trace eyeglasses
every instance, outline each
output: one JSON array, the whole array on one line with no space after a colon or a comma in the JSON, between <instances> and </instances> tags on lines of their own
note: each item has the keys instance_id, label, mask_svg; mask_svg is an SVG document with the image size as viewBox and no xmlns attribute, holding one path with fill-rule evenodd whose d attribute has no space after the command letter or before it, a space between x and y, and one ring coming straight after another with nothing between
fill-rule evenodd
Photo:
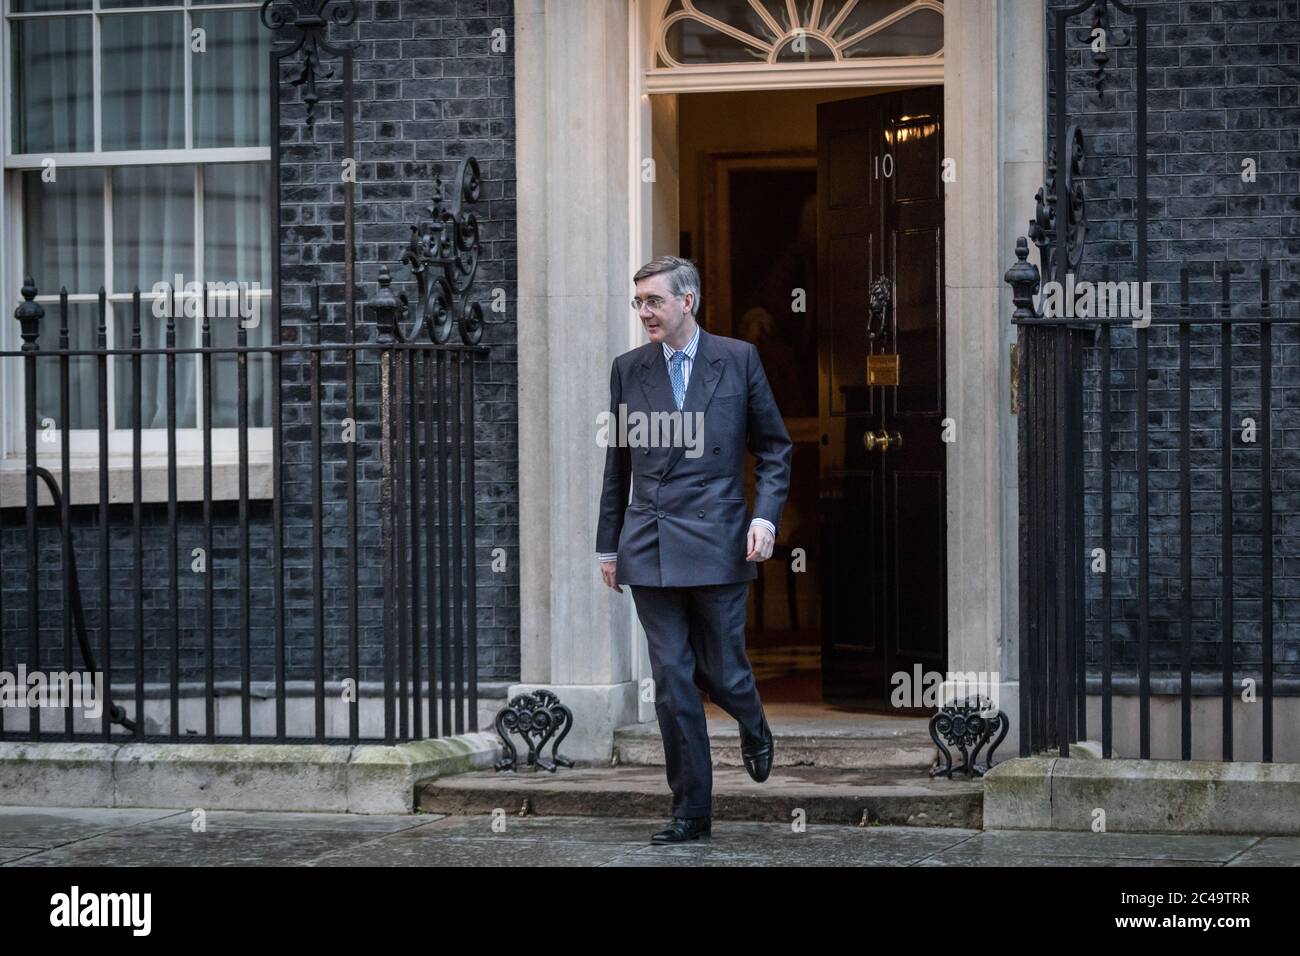
<instances>
[{"instance_id":1,"label":"eyeglasses","mask_svg":"<svg viewBox=\"0 0 1300 956\"><path fill-rule=\"evenodd\" d=\"M644 299L637 297L631 298L631 305L638 313L643 305L648 307L653 311L657 311L664 305L666 301L663 297L656 295L652 295ZM680 298L681 296L673 294L672 298Z\"/></svg>"}]
</instances>

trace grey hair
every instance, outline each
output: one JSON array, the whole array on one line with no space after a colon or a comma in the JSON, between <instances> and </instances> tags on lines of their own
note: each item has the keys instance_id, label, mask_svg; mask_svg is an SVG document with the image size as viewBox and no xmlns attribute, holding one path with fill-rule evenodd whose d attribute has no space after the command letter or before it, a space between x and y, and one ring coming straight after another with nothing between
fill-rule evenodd
<instances>
[{"instance_id":1,"label":"grey hair","mask_svg":"<svg viewBox=\"0 0 1300 956\"><path fill-rule=\"evenodd\" d=\"M633 283L655 275L665 274L673 293L680 296L693 292L693 304L692 315L698 315L701 302L700 277L696 265L689 259L668 255L654 258L639 269L633 277Z\"/></svg>"}]
</instances>

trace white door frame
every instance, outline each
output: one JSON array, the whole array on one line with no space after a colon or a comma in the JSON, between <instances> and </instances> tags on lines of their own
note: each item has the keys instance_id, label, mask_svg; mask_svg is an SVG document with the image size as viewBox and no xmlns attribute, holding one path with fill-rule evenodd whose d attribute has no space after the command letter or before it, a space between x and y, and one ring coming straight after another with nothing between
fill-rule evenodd
<instances>
[{"instance_id":1,"label":"white door frame","mask_svg":"<svg viewBox=\"0 0 1300 956\"><path fill-rule=\"evenodd\" d=\"M608 400L605 370L614 356L639 343L640 329L626 304L631 275L655 247L655 236L676 237L670 211L655 213L655 191L641 188L641 157L656 156L660 184L676 164L667 144L655 143L644 59L654 0L517 0L515 33L519 250L520 538L521 685L559 687L561 695L585 704L570 750L608 754L612 724L650 709L632 699L648 669L630 597L602 589L595 564L595 521L602 453L592 441L594 415ZM1015 427L1009 409L1010 294L1002 282L1016 235L1025 231L1043 170L1045 0L964 0L946 5L944 57L945 151L956 162L957 180L946 191L946 383L958 439L948 449L949 660L951 669L997 671L1013 686L1016 673L1017 588Z\"/></svg>"}]
</instances>

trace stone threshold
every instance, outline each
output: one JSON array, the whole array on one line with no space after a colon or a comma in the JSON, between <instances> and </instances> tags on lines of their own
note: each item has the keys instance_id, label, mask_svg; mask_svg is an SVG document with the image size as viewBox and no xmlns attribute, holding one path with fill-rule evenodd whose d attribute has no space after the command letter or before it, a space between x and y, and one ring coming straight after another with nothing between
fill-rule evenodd
<instances>
[{"instance_id":1,"label":"stone threshold","mask_svg":"<svg viewBox=\"0 0 1300 956\"><path fill-rule=\"evenodd\" d=\"M938 752L928 733L928 721L924 719L872 718L832 721L779 719L769 714L774 740L774 767L812 767L865 770L899 770L926 771L936 763ZM619 727L614 733L614 760L620 765L664 767L665 761L661 731L656 721ZM738 727L733 720L709 720L708 732L713 767L743 767ZM994 760L1002 758L1001 747Z\"/></svg>"},{"instance_id":2,"label":"stone threshold","mask_svg":"<svg viewBox=\"0 0 1300 956\"><path fill-rule=\"evenodd\" d=\"M129 807L390 814L415 812L417 786L435 778L492 767L503 753L495 733L479 732L394 745L262 744L228 744L0 742L0 806Z\"/></svg>"}]
</instances>

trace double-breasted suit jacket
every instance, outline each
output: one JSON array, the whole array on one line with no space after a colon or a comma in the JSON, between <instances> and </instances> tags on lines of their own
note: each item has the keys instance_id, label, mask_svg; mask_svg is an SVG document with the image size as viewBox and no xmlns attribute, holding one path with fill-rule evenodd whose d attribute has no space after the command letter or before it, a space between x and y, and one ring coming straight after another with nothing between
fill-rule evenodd
<instances>
[{"instance_id":1,"label":"double-breasted suit jacket","mask_svg":"<svg viewBox=\"0 0 1300 956\"><path fill-rule=\"evenodd\" d=\"M683 418L702 412L702 427L680 433L693 439L690 449L682 441L666 447L650 445L649 436L660 430L646 427L643 443L619 444L618 421L677 411L661 343L652 342L616 357L611 372L611 417L597 532L597 553L618 553L616 579L619 584L665 587L685 587L743 582L757 577L756 562L746 562L746 533L752 518L763 518L777 528L789 488L792 444L769 385L756 348L751 343L708 333L702 329L681 412ZM756 493L752 513L747 509L743 473L746 451L756 455Z\"/></svg>"}]
</instances>

